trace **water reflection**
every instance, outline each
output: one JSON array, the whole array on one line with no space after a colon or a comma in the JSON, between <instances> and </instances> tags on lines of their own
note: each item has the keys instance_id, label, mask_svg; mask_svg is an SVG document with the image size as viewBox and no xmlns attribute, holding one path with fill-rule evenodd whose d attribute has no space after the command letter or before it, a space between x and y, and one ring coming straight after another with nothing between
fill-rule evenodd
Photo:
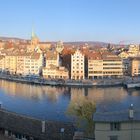
<instances>
[{"instance_id":1,"label":"water reflection","mask_svg":"<svg viewBox=\"0 0 140 140\"><path fill-rule=\"evenodd\" d=\"M140 90L126 90L122 87L100 88L76 88L60 87L42 86L30 85L0 80L0 101L2 101L4 107L12 111L13 111L24 114L33 116L39 118L64 121L70 121L74 119L70 117L65 113L70 104L73 104L81 102L82 100L86 100L90 102L94 102L96 103L97 111L108 111L121 110L125 109L129 107L132 102L136 108L140 108Z\"/></svg>"},{"instance_id":2,"label":"water reflection","mask_svg":"<svg viewBox=\"0 0 140 140\"><path fill-rule=\"evenodd\" d=\"M31 99L36 100L42 100L47 97L47 99L53 102L56 102L59 98L59 96L65 92L66 92L67 88L59 88L48 86L42 86L30 85L18 83L12 82L2 81L4 80L0 81L0 89L4 91L6 94L10 94L12 96L22 97Z\"/></svg>"}]
</instances>

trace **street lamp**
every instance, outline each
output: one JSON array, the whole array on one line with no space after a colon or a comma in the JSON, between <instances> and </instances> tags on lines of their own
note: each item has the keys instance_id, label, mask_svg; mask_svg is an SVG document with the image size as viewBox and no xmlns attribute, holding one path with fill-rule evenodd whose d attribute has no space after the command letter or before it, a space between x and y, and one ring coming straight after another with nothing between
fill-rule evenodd
<instances>
[{"instance_id":1,"label":"street lamp","mask_svg":"<svg viewBox=\"0 0 140 140\"><path fill-rule=\"evenodd\" d=\"M63 140L64 133L65 129L63 128L61 128L60 131L61 136L61 140Z\"/></svg>"}]
</instances>

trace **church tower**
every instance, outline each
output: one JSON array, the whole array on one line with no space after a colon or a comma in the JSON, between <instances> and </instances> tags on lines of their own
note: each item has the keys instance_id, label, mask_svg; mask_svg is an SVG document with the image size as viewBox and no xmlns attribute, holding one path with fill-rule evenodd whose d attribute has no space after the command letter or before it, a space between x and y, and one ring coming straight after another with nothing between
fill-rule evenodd
<instances>
[{"instance_id":1,"label":"church tower","mask_svg":"<svg viewBox=\"0 0 140 140\"><path fill-rule=\"evenodd\" d=\"M34 32L33 28L32 30L31 37L31 50L34 51L36 47L37 48L39 44L39 39Z\"/></svg>"},{"instance_id":2,"label":"church tower","mask_svg":"<svg viewBox=\"0 0 140 140\"><path fill-rule=\"evenodd\" d=\"M31 45L36 45L34 46L38 45L39 41L39 40L35 33L34 34L34 30L32 28L31 41Z\"/></svg>"},{"instance_id":3,"label":"church tower","mask_svg":"<svg viewBox=\"0 0 140 140\"><path fill-rule=\"evenodd\" d=\"M60 42L57 42L56 47L56 51L60 54L61 54L64 48L63 42L62 41L58 41Z\"/></svg>"}]
</instances>

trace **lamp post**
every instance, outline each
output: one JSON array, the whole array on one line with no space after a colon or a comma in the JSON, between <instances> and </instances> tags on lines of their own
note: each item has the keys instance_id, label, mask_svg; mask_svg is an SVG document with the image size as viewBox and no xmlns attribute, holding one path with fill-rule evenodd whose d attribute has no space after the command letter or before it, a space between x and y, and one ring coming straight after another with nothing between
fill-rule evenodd
<instances>
[{"instance_id":1,"label":"lamp post","mask_svg":"<svg viewBox=\"0 0 140 140\"><path fill-rule=\"evenodd\" d=\"M132 140L133 136L133 125L134 113L133 104L131 104L129 110L129 118L131 122L131 140Z\"/></svg>"},{"instance_id":2,"label":"lamp post","mask_svg":"<svg viewBox=\"0 0 140 140\"><path fill-rule=\"evenodd\" d=\"M61 140L63 140L64 133L65 129L63 128L61 128L60 133L61 136Z\"/></svg>"}]
</instances>

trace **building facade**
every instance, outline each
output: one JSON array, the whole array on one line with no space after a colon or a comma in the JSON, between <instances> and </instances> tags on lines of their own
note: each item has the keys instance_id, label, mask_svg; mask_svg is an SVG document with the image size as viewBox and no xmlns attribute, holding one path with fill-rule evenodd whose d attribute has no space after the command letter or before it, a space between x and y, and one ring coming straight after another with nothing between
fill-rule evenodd
<instances>
[{"instance_id":1,"label":"building facade","mask_svg":"<svg viewBox=\"0 0 140 140\"><path fill-rule=\"evenodd\" d=\"M50 65L59 66L60 62L60 59L59 54L55 51L49 51L45 54L46 56L45 55L46 61L46 66L48 67Z\"/></svg>"},{"instance_id":2,"label":"building facade","mask_svg":"<svg viewBox=\"0 0 140 140\"><path fill-rule=\"evenodd\" d=\"M43 67L43 55L39 53L30 53L32 54L25 55L24 60L23 73L21 74L28 75L40 75L42 67Z\"/></svg>"},{"instance_id":3,"label":"building facade","mask_svg":"<svg viewBox=\"0 0 140 140\"><path fill-rule=\"evenodd\" d=\"M71 79L78 80L86 79L85 78L85 56L78 50L76 50L74 54L71 55Z\"/></svg>"},{"instance_id":4,"label":"building facade","mask_svg":"<svg viewBox=\"0 0 140 140\"><path fill-rule=\"evenodd\" d=\"M49 65L48 67L44 67L42 73L42 74L44 78L59 79L69 79L69 74L68 70L64 67L61 66L57 67L53 65Z\"/></svg>"},{"instance_id":5,"label":"building facade","mask_svg":"<svg viewBox=\"0 0 140 140\"><path fill-rule=\"evenodd\" d=\"M6 56L5 54L5 71L10 73L11 74L16 74L17 69L17 65L16 60L17 62L17 57L15 55L11 54L7 54Z\"/></svg>"},{"instance_id":6,"label":"building facade","mask_svg":"<svg viewBox=\"0 0 140 140\"><path fill-rule=\"evenodd\" d=\"M8 54L8 52L5 56L1 56L0 63L0 68L2 72L6 72L10 74L14 74L27 75L39 75L41 72L42 67L44 66L44 61L43 54L39 53L25 53L19 54L21 53L15 54L12 53Z\"/></svg>"},{"instance_id":7,"label":"building facade","mask_svg":"<svg viewBox=\"0 0 140 140\"><path fill-rule=\"evenodd\" d=\"M5 57L4 56L0 56L0 72L4 72L5 68Z\"/></svg>"},{"instance_id":8,"label":"building facade","mask_svg":"<svg viewBox=\"0 0 140 140\"><path fill-rule=\"evenodd\" d=\"M123 63L121 59L122 58L120 58L116 55L108 53L94 53L90 55L88 59L88 78L91 79L97 78L110 77L121 77L123 74Z\"/></svg>"},{"instance_id":9,"label":"building facade","mask_svg":"<svg viewBox=\"0 0 140 140\"><path fill-rule=\"evenodd\" d=\"M131 57L130 60L130 75L133 76L139 76L140 74L140 57Z\"/></svg>"},{"instance_id":10,"label":"building facade","mask_svg":"<svg viewBox=\"0 0 140 140\"><path fill-rule=\"evenodd\" d=\"M95 139L98 140L139 140L140 136L140 111L131 109L127 110L118 112L113 112L95 113L95 114L93 118L95 123Z\"/></svg>"}]
</instances>

